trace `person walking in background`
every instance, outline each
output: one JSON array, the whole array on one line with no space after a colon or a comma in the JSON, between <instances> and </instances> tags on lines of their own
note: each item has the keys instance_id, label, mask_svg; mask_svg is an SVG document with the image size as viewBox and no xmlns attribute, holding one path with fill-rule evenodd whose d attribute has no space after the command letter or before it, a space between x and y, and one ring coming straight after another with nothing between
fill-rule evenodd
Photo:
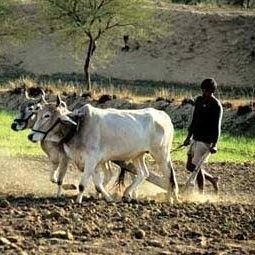
<instances>
[{"instance_id":1,"label":"person walking in background","mask_svg":"<svg viewBox=\"0 0 255 255\"><path fill-rule=\"evenodd\" d=\"M189 146L187 156L187 160L186 167L188 171L192 172L196 169L197 165L201 163L201 159L209 152L213 154L217 152L217 143L220 136L221 130L221 123L222 115L223 111L222 106L218 99L214 95L214 93L217 88L217 83L213 78L209 78L204 80L201 84L202 96L198 96L195 101L195 107L194 109L191 123L188 129L188 134L183 144L185 146ZM215 177L211 175L201 168L197 176L197 182L200 193L204 193L204 183L205 179L212 183L213 186L216 193L218 193L218 187L219 177Z\"/></svg>"}]
</instances>

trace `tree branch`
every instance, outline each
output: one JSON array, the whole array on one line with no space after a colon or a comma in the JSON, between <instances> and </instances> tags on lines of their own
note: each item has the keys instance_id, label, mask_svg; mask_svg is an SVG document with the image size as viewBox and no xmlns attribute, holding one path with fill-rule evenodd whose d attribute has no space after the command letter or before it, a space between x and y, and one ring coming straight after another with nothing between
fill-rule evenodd
<instances>
[{"instance_id":1,"label":"tree branch","mask_svg":"<svg viewBox=\"0 0 255 255\"><path fill-rule=\"evenodd\" d=\"M72 17L75 22L77 26L81 26L82 21L81 20L79 16L78 17L76 8L78 3L78 0L74 0L72 10L70 11L69 9L65 8L65 6L60 4L59 2L51 0L48 0L49 3L58 8L62 11L62 14L55 18L58 19L59 19L65 16Z\"/></svg>"},{"instance_id":2,"label":"tree branch","mask_svg":"<svg viewBox=\"0 0 255 255\"><path fill-rule=\"evenodd\" d=\"M112 0L101 0L101 1L97 7L96 5L96 1L94 7L93 6L93 10L95 10L94 16L90 23L90 26L92 26L95 21L100 18L102 18L102 15L101 17L97 15L99 13L100 9L101 9L107 5L108 4L114 1Z\"/></svg>"}]
</instances>

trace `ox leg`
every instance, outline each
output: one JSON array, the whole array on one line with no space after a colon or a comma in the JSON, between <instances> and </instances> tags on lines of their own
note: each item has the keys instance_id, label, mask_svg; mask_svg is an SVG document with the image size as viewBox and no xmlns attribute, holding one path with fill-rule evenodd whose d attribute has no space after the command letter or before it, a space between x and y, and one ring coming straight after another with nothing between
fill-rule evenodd
<instances>
[{"instance_id":1,"label":"ox leg","mask_svg":"<svg viewBox=\"0 0 255 255\"><path fill-rule=\"evenodd\" d=\"M173 167L171 159L169 159L168 163L168 167L170 170L170 185L169 189L171 194L167 194L173 196L176 201L179 201L178 196L179 191L178 184L176 178L175 171Z\"/></svg>"},{"instance_id":2,"label":"ox leg","mask_svg":"<svg viewBox=\"0 0 255 255\"><path fill-rule=\"evenodd\" d=\"M145 165L143 159L144 161L143 156L134 160L134 165L136 166L137 170L137 174L134 179L130 186L127 187L124 193L124 198L128 201L132 200L131 199L131 195L132 193L149 175L148 171Z\"/></svg>"},{"instance_id":3,"label":"ox leg","mask_svg":"<svg viewBox=\"0 0 255 255\"><path fill-rule=\"evenodd\" d=\"M96 187L96 190L102 194L107 202L112 202L113 200L109 194L108 194L103 185L103 179L100 174L100 172L97 168L95 172L93 175L93 180Z\"/></svg>"},{"instance_id":4,"label":"ox leg","mask_svg":"<svg viewBox=\"0 0 255 255\"><path fill-rule=\"evenodd\" d=\"M97 180L102 180L102 184L104 188L105 189L107 185L108 185L111 180L113 176L114 175L112 171L110 162L109 161L105 163L104 163L101 165L103 172L100 171L99 173L98 170L95 174L96 181ZM95 179L94 181L96 192L97 192L96 197L98 198L102 197L99 195L103 194L104 198L105 197L103 193L102 192L101 188L99 187L100 185L97 186L96 183ZM96 182L99 183L99 182L100 181ZM94 174L93 177L94 179Z\"/></svg>"},{"instance_id":5,"label":"ox leg","mask_svg":"<svg viewBox=\"0 0 255 255\"><path fill-rule=\"evenodd\" d=\"M173 204L173 193L172 178L172 174L170 168L171 167L168 167L167 161L164 161L159 164L159 169L162 171L165 178L165 181L167 189L167 201L168 199L170 203Z\"/></svg>"},{"instance_id":6,"label":"ox leg","mask_svg":"<svg viewBox=\"0 0 255 255\"><path fill-rule=\"evenodd\" d=\"M102 165L104 173L103 186L105 189L107 186L110 182L114 175L112 169L112 167L110 161L106 162L106 163Z\"/></svg>"},{"instance_id":7,"label":"ox leg","mask_svg":"<svg viewBox=\"0 0 255 255\"><path fill-rule=\"evenodd\" d=\"M175 173L171 160L172 159L168 157L168 152L166 151L161 151L163 152L157 151L159 152L155 151L152 155L160 169L163 173L165 177L167 190L167 199L171 202L169 203L173 203L174 199L177 201L178 201L178 185L176 179Z\"/></svg>"},{"instance_id":8,"label":"ox leg","mask_svg":"<svg viewBox=\"0 0 255 255\"><path fill-rule=\"evenodd\" d=\"M165 161L160 164L160 169L162 169L166 180L167 192L167 201L168 199L170 203L173 204L174 200L178 201L178 185L177 183L174 169L170 160L169 162Z\"/></svg>"},{"instance_id":9,"label":"ox leg","mask_svg":"<svg viewBox=\"0 0 255 255\"><path fill-rule=\"evenodd\" d=\"M104 179L103 173L102 172L98 172L94 174L93 175L93 181L95 188L96 192L95 197L96 199L100 199L102 197L102 193L101 190L96 184L95 178L99 179L103 181Z\"/></svg>"},{"instance_id":10,"label":"ox leg","mask_svg":"<svg viewBox=\"0 0 255 255\"><path fill-rule=\"evenodd\" d=\"M59 167L59 173L57 181L58 187L57 191L57 195L55 196L60 197L62 193L62 188L63 180L65 176L67 170L68 164L68 159L66 158L62 158L62 160L60 160Z\"/></svg>"},{"instance_id":11,"label":"ox leg","mask_svg":"<svg viewBox=\"0 0 255 255\"><path fill-rule=\"evenodd\" d=\"M86 155L85 158L89 160L87 160L85 161L85 165L84 170L82 174L81 180L79 186L79 193L76 200L77 203L82 203L83 194L88 184L90 178L93 174L97 165L97 164L94 160L93 162L88 159L92 159L96 158L94 156L90 156Z\"/></svg>"},{"instance_id":12,"label":"ox leg","mask_svg":"<svg viewBox=\"0 0 255 255\"><path fill-rule=\"evenodd\" d=\"M138 197L137 191L135 188L130 194L133 199L137 199ZM133 183L135 181L136 175L129 174L132 181Z\"/></svg>"},{"instance_id":13,"label":"ox leg","mask_svg":"<svg viewBox=\"0 0 255 255\"><path fill-rule=\"evenodd\" d=\"M50 171L50 180L51 182L56 184L57 182L57 171L59 163L60 162L52 162L52 165Z\"/></svg>"}]
</instances>

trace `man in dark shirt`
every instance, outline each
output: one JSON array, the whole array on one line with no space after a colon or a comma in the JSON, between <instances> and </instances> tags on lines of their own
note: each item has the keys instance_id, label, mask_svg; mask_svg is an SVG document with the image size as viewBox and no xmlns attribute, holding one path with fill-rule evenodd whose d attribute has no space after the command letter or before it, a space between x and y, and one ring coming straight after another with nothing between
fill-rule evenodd
<instances>
[{"instance_id":1,"label":"man in dark shirt","mask_svg":"<svg viewBox=\"0 0 255 255\"><path fill-rule=\"evenodd\" d=\"M223 110L221 104L217 98L213 94L217 87L217 82L213 79L209 78L204 80L201 84L202 96L197 97L193 114L192 121L188 129L188 134L183 144L186 146L190 145L187 156L187 163L186 167L189 171L193 172L204 156L206 154L209 152L213 154L217 152L217 148L216 145L220 135L222 114ZM219 178L211 175L201 168L197 176L197 181L200 192L203 193L204 189L204 181L205 179L211 182L213 186L216 193L218 192L218 184Z\"/></svg>"}]
</instances>

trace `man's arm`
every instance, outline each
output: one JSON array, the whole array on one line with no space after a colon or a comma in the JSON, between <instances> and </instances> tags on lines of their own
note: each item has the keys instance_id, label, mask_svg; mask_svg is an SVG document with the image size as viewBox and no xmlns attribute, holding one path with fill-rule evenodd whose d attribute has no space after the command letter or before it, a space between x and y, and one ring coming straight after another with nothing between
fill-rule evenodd
<instances>
[{"instance_id":1,"label":"man's arm","mask_svg":"<svg viewBox=\"0 0 255 255\"><path fill-rule=\"evenodd\" d=\"M184 146L188 146L190 144L190 140L193 134L194 130L195 119L197 118L197 111L198 113L197 105L197 101L198 101L196 98L195 104L192 115L192 119L190 124L188 128L188 134L184 142L183 143Z\"/></svg>"},{"instance_id":2,"label":"man's arm","mask_svg":"<svg viewBox=\"0 0 255 255\"><path fill-rule=\"evenodd\" d=\"M210 148L211 153L215 153L217 152L217 148L216 145L220 136L221 132L221 124L223 112L223 110L222 106L219 101L216 107L215 106L214 122L215 126L214 131L215 131L213 135L212 144Z\"/></svg>"}]
</instances>

